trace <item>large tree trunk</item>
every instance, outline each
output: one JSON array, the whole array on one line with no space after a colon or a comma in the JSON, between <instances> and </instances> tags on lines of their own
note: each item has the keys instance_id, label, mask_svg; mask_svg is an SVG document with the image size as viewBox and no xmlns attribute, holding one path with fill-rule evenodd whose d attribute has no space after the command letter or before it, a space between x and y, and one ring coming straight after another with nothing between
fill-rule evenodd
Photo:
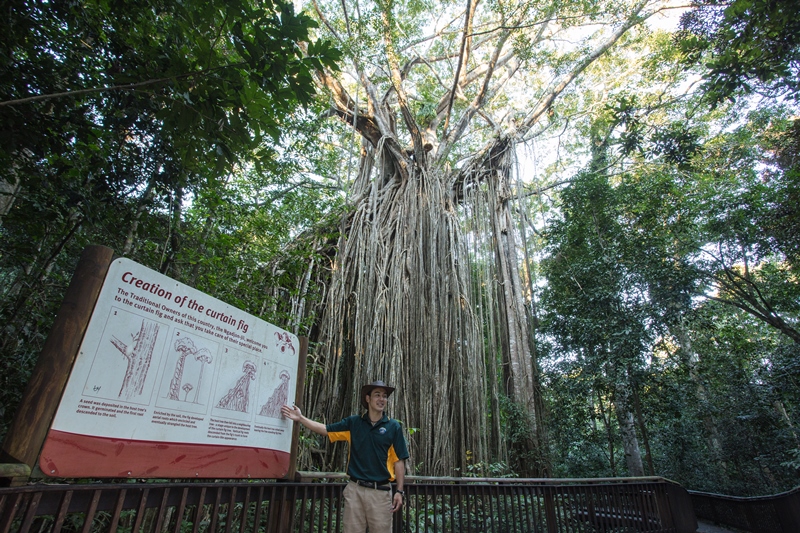
<instances>
[{"instance_id":1,"label":"large tree trunk","mask_svg":"<svg viewBox=\"0 0 800 533\"><path fill-rule=\"evenodd\" d=\"M488 181L489 199L492 205L491 218L495 247L496 281L501 289L498 310L505 332L505 341L503 345L503 362L505 394L527 414L528 429L524 442L518 444L517 456L525 457L525 463L516 465L518 473L523 476L546 477L550 471L542 413L543 408L537 364L529 330L524 297L526 289L523 285L519 270L520 260L517 253L517 232L510 208L511 192L508 182L512 173L513 149L509 146L497 160L497 179Z\"/></svg>"},{"instance_id":2,"label":"large tree trunk","mask_svg":"<svg viewBox=\"0 0 800 533\"><path fill-rule=\"evenodd\" d=\"M466 467L469 459L488 460L485 371L481 335L472 310L467 258L446 175L425 171L406 161L398 161L390 151L381 146L366 153L368 159L377 154L374 166L381 174L371 181L362 180L369 187L361 193L347 234L341 237L319 341L326 371L316 414L340 418L358 410L360 386L380 378L399 388L390 401L389 414L405 422L412 421L416 427L410 440L411 464L424 464L426 474L453 475ZM365 161L362 173L373 167L372 161ZM403 165L413 170L408 174L402 172Z\"/></svg>"}]
</instances>

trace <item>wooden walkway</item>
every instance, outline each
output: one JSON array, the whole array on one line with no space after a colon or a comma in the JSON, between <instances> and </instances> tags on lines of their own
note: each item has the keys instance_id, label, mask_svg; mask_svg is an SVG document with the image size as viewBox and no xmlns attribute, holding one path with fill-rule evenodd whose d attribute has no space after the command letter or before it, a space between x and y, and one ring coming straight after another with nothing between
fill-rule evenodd
<instances>
[{"instance_id":1,"label":"wooden walkway","mask_svg":"<svg viewBox=\"0 0 800 533\"><path fill-rule=\"evenodd\" d=\"M698 526L697 533L738 533L738 530L731 529L709 522L698 520Z\"/></svg>"}]
</instances>

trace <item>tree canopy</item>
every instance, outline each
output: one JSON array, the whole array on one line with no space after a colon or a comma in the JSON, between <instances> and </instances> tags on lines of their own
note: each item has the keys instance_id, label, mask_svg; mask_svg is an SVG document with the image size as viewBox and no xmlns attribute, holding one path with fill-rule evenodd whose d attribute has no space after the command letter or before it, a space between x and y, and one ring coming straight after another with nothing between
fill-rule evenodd
<instances>
[{"instance_id":1,"label":"tree canopy","mask_svg":"<svg viewBox=\"0 0 800 533\"><path fill-rule=\"evenodd\" d=\"M790 0L771 1L763 0L735 0L729 1L704 0L693 3L694 8L682 17L682 27L685 32L680 42L687 56L686 61L690 64L701 62L705 68L705 91L712 102L717 103L724 99L732 99L735 94L757 92L777 96L787 96L796 99L800 92L800 6Z\"/></svg>"},{"instance_id":2,"label":"tree canopy","mask_svg":"<svg viewBox=\"0 0 800 533\"><path fill-rule=\"evenodd\" d=\"M13 399L20 394L38 344L46 332L80 249L88 243L101 243L158 270L206 289L233 303L260 309L261 305L243 301L237 271L264 261L265 250L275 250L329 202L325 190L309 189L302 178L294 179L295 169L304 164L290 143L279 144L286 129L298 132L291 142L298 143L318 126L303 116L314 104L313 70L334 67L339 54L330 44L310 37L316 22L284 2L59 2L13 1L5 4L0 49L0 208L3 331L2 348L4 391ZM287 202L295 212L273 208ZM297 196L304 188L312 194ZM254 244L253 234L264 240Z\"/></svg>"}]
</instances>

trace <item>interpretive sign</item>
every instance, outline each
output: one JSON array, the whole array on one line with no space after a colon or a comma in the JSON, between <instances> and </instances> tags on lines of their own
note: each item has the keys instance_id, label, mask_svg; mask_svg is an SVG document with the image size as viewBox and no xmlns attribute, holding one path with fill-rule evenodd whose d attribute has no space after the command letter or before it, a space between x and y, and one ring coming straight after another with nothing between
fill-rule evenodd
<instances>
[{"instance_id":1,"label":"interpretive sign","mask_svg":"<svg viewBox=\"0 0 800 533\"><path fill-rule=\"evenodd\" d=\"M57 477L216 478L283 478L288 472L293 426L280 415L280 407L295 398L300 344L296 336L212 297L129 260L117 259L111 264L39 460L39 466L46 475Z\"/></svg>"}]
</instances>

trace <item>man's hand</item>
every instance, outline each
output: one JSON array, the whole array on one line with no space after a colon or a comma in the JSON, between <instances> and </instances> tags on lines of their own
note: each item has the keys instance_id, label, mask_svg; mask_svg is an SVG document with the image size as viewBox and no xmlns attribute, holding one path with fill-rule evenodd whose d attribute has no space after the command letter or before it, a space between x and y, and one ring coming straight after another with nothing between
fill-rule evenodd
<instances>
[{"instance_id":1,"label":"man's hand","mask_svg":"<svg viewBox=\"0 0 800 533\"><path fill-rule=\"evenodd\" d=\"M392 513L402 509L405 495L403 490L405 477L405 460L399 460L394 463L394 466L396 489L392 501Z\"/></svg>"},{"instance_id":2,"label":"man's hand","mask_svg":"<svg viewBox=\"0 0 800 533\"><path fill-rule=\"evenodd\" d=\"M301 410L295 406L285 405L281 407L281 413L284 417L293 421L298 422L312 431L326 437L328 433L325 425L316 421L310 420L303 416Z\"/></svg>"},{"instance_id":3,"label":"man's hand","mask_svg":"<svg viewBox=\"0 0 800 533\"><path fill-rule=\"evenodd\" d=\"M281 407L281 412L283 416L291 420L296 422L300 421L302 417L302 413L300 409L294 406L285 405Z\"/></svg>"},{"instance_id":4,"label":"man's hand","mask_svg":"<svg viewBox=\"0 0 800 533\"><path fill-rule=\"evenodd\" d=\"M391 509L392 513L396 512L401 509L402 509L404 501L404 495L396 491L393 496L392 505Z\"/></svg>"}]
</instances>

